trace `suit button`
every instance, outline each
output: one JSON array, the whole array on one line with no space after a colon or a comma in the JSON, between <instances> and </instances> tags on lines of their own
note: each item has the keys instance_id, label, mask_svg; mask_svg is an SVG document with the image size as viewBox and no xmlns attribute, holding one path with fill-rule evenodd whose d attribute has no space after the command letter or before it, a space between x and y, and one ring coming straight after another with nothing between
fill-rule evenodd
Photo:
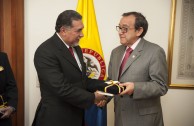
<instances>
[{"instance_id":1,"label":"suit button","mask_svg":"<svg viewBox=\"0 0 194 126\"><path fill-rule=\"evenodd\" d=\"M120 95L120 98L123 98L123 95Z\"/></svg>"}]
</instances>

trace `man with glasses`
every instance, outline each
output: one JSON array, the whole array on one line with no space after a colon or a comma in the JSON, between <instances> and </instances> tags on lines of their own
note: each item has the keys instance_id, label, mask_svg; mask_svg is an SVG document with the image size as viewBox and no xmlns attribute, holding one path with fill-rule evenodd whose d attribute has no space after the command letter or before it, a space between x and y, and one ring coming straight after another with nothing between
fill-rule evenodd
<instances>
[{"instance_id":1,"label":"man with glasses","mask_svg":"<svg viewBox=\"0 0 194 126\"><path fill-rule=\"evenodd\" d=\"M148 27L148 23L145 17L141 13L135 12L128 12L123 14L119 24L116 28L118 32L120 39L121 45L117 47L112 51L110 59L108 71L109 79L113 80L117 80L121 82L120 86L126 86L126 88L121 94L114 97L115 117L115 126L164 126L163 121L162 110L160 101L160 97L166 94L168 89L167 86L168 75L167 68L166 58L164 50L159 46L153 43L149 42L143 38L147 31Z\"/></svg>"}]
</instances>

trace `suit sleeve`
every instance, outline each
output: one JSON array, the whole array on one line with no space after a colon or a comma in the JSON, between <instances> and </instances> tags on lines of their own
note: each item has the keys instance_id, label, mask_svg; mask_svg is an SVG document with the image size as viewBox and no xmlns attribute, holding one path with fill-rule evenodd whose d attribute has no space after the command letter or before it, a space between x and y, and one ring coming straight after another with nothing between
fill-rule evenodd
<instances>
[{"instance_id":1,"label":"suit sleeve","mask_svg":"<svg viewBox=\"0 0 194 126\"><path fill-rule=\"evenodd\" d=\"M162 96L166 94L168 89L167 87L168 79L168 75L166 59L165 53L163 49L159 47L154 49L153 50L153 51L151 59L148 68L150 80L146 82L134 82L134 89L133 98L136 99L144 99L156 97Z\"/></svg>"},{"instance_id":2,"label":"suit sleeve","mask_svg":"<svg viewBox=\"0 0 194 126\"><path fill-rule=\"evenodd\" d=\"M6 69L5 67L6 73L6 89L5 91L7 99L8 105L9 106L11 106L15 108L16 109L17 109L18 93L18 92L15 79L10 65L7 55L5 53L4 61L5 59L5 65Z\"/></svg>"},{"instance_id":3,"label":"suit sleeve","mask_svg":"<svg viewBox=\"0 0 194 126\"><path fill-rule=\"evenodd\" d=\"M38 49L35 54L34 61L35 66L37 71L40 83L41 92L48 93L50 93L46 95L52 95L58 98L63 102L66 102L74 106L81 108L86 108L95 102L94 101L95 97L94 94L89 92L84 89L78 87L72 86L72 85L64 75L60 67L60 64L57 58L54 54L55 53L51 53L49 49ZM80 85L82 84L81 79L78 85Z\"/></svg>"}]
</instances>

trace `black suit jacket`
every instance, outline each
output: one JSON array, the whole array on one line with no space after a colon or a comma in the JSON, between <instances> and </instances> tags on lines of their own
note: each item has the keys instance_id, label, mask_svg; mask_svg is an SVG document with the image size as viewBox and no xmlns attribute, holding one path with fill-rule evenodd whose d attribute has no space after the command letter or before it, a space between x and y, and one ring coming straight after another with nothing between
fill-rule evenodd
<instances>
[{"instance_id":1,"label":"black suit jacket","mask_svg":"<svg viewBox=\"0 0 194 126\"><path fill-rule=\"evenodd\" d=\"M0 73L0 95L3 95L4 99L4 101L6 101L8 106L11 106L15 108L16 110L17 106L18 94L17 90L16 81L15 81L13 73L6 53L0 52L0 68L1 66ZM0 126L2 125L4 126L8 126L12 125L10 123L10 119L0 119Z\"/></svg>"},{"instance_id":2,"label":"black suit jacket","mask_svg":"<svg viewBox=\"0 0 194 126\"><path fill-rule=\"evenodd\" d=\"M86 75L86 68L85 64L83 60L83 56L80 46L74 47L77 53L82 66L82 72L76 62L76 61L73 57L68 49L58 36L55 34L51 38L47 40L39 46L35 53L34 62L37 72L40 84L41 97L41 101L38 107L33 124L35 126L82 126L83 122L84 114L84 109L88 107L94 103L95 96L93 92L97 90L98 85L103 84L104 81L89 79Z\"/></svg>"}]
</instances>

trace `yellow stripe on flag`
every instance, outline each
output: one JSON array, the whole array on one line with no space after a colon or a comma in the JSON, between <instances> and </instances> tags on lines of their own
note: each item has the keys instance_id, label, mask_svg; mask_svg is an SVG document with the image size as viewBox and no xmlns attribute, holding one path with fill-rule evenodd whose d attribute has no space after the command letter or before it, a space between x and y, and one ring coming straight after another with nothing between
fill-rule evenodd
<instances>
[{"instance_id":1,"label":"yellow stripe on flag","mask_svg":"<svg viewBox=\"0 0 194 126\"><path fill-rule=\"evenodd\" d=\"M97 60L95 60L99 62L100 66L98 65L97 65L98 67L97 72L101 72L99 73L98 73L100 77L95 79L106 79L106 70L103 53L102 50L100 39L99 35L98 28L96 20L94 7L93 4L93 0L78 0L77 11L78 12L82 15L82 20L84 24L84 28L83 31L84 37L80 40L80 44L79 44L81 47L83 52L84 56L90 56L86 54L94 55ZM94 58L90 58L91 61ZM95 76L96 75L92 75L90 76ZM85 57L88 58L90 57ZM92 78L94 77L90 77Z\"/></svg>"}]
</instances>

